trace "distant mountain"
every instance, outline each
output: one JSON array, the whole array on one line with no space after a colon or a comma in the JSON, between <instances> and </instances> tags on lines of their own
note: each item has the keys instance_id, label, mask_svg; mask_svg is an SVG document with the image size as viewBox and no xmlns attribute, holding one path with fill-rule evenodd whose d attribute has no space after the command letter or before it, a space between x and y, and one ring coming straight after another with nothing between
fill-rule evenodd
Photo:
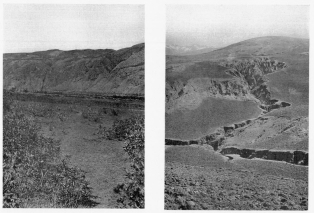
<instances>
[{"instance_id":1,"label":"distant mountain","mask_svg":"<svg viewBox=\"0 0 314 213\"><path fill-rule=\"evenodd\" d=\"M185 46L171 45L167 45L166 48L166 55L189 55L205 53L210 52L216 49L216 48L204 46L197 45Z\"/></svg>"},{"instance_id":2,"label":"distant mountain","mask_svg":"<svg viewBox=\"0 0 314 213\"><path fill-rule=\"evenodd\" d=\"M4 85L4 89L13 89L17 91L42 92L58 91L65 92L88 92L111 93L136 94L144 94L144 44L139 44L131 47L118 50L104 49L90 50L92 49L64 51L55 49L51 50L29 53L12 53L4 54L3 58Z\"/></svg>"},{"instance_id":3,"label":"distant mountain","mask_svg":"<svg viewBox=\"0 0 314 213\"><path fill-rule=\"evenodd\" d=\"M211 52L202 54L194 55L188 58L198 60L227 59L231 60L235 58L244 58L260 56L272 56L276 57L288 54L308 54L309 48L309 39L295 38L290 37L274 36L269 36L263 37L254 38L233 44L223 48L217 49Z\"/></svg>"}]
</instances>

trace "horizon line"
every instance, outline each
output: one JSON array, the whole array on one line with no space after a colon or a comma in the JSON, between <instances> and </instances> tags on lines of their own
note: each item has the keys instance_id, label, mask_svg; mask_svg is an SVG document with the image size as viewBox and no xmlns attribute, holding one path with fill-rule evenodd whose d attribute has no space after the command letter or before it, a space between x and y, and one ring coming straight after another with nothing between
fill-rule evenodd
<instances>
[{"instance_id":1,"label":"horizon line","mask_svg":"<svg viewBox=\"0 0 314 213\"><path fill-rule=\"evenodd\" d=\"M268 35L270 36L265 36L253 37L235 42L225 45L221 46L207 46L205 47L212 48L222 48L238 43L245 41L247 41L253 39L259 38L274 37L282 37L289 38L300 39L304 39L308 40L311 38L307 37L308 38L302 37L295 37L289 36L273 35ZM166 48L168 44L169 45L174 45L183 47L181 46L183 45L179 45L174 43L167 43L167 40L166 42ZM189 45L186 46L190 46L197 45L204 46L206 45L194 44L196 43Z\"/></svg>"},{"instance_id":2,"label":"horizon line","mask_svg":"<svg viewBox=\"0 0 314 213\"><path fill-rule=\"evenodd\" d=\"M127 48L130 48L137 45L144 44L145 44L145 40L144 42L140 42L130 46L127 46L119 48L102 48L94 49L90 48L74 49L60 49L56 48L40 50L30 51L11 52L3 52L3 54L12 54L29 53L43 52L52 51L61 51L65 52L70 51L74 51L91 50L112 50L116 51Z\"/></svg>"}]
</instances>

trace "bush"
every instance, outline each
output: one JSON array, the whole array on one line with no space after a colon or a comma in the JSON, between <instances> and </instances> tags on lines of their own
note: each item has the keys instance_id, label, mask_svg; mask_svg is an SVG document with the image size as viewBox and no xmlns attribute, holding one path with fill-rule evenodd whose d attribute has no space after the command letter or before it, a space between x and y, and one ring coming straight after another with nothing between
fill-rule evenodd
<instances>
[{"instance_id":1,"label":"bush","mask_svg":"<svg viewBox=\"0 0 314 213\"><path fill-rule=\"evenodd\" d=\"M119 199L117 200L123 207L128 208L144 208L144 131L144 117L133 117L128 119L122 120L117 120L114 124L112 128L107 131L107 138L112 139L125 141L124 149L128 155L131 161L130 170L127 171L126 175L126 179L124 183L118 185L114 190L114 191L120 195Z\"/></svg>"},{"instance_id":2,"label":"bush","mask_svg":"<svg viewBox=\"0 0 314 213\"><path fill-rule=\"evenodd\" d=\"M25 117L21 112L13 112L9 109L5 111L3 121L3 207L7 208L14 207L28 207L32 206L37 207L75 207L84 206L89 207L96 204L91 200L95 198L92 194L85 177L85 173L81 170L77 168L70 167L66 160L60 160L60 142L52 139L43 137L37 133L39 128ZM39 202L43 206L37 206L33 204ZM5 97L4 103L8 102Z\"/></svg>"},{"instance_id":3,"label":"bush","mask_svg":"<svg viewBox=\"0 0 314 213\"><path fill-rule=\"evenodd\" d=\"M132 118L121 120L115 120L112 127L106 131L105 132L105 137L110 140L116 140L123 141L127 140L131 132L141 131L140 127L141 129L140 123L142 122L144 126L144 119L141 117L130 117Z\"/></svg>"}]
</instances>

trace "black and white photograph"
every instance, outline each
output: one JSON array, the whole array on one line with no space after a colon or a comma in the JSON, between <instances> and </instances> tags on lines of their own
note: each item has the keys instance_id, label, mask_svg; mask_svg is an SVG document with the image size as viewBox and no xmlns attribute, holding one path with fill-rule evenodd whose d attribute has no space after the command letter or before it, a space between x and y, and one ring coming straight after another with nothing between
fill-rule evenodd
<instances>
[{"instance_id":1,"label":"black and white photograph","mask_svg":"<svg viewBox=\"0 0 314 213\"><path fill-rule=\"evenodd\" d=\"M309 97L309 6L303 5L214 5L168 4L166 8L166 72L165 135L165 179L164 206L165 210L308 210L308 203Z\"/></svg>"},{"instance_id":2,"label":"black and white photograph","mask_svg":"<svg viewBox=\"0 0 314 213\"><path fill-rule=\"evenodd\" d=\"M3 165L3 208L144 208L144 72L144 61L145 53L144 34L145 6L139 4L3 4L3 11Z\"/></svg>"},{"instance_id":3,"label":"black and white photograph","mask_svg":"<svg viewBox=\"0 0 314 213\"><path fill-rule=\"evenodd\" d=\"M0 187L2 191L2 212L18 211L20 207L25 212L48 211L101 211L112 212L139 211L152 213L184 210L200 212L204 210L221 211L312 211L313 173L309 166L312 162L309 154L313 148L310 143L313 130L311 104L313 106L314 76L309 73L313 65L312 46L313 27L310 21L314 19L313 6L311 0L265 0L261 1L241 0L69 0L1 0L0 9L0 55L1 113L0 133L2 164Z\"/></svg>"}]
</instances>

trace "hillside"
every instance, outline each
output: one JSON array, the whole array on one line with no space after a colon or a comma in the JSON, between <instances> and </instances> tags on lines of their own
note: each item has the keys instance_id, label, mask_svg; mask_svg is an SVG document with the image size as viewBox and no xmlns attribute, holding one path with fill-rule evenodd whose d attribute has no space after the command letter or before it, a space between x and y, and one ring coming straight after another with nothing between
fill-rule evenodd
<instances>
[{"instance_id":1,"label":"hillside","mask_svg":"<svg viewBox=\"0 0 314 213\"><path fill-rule=\"evenodd\" d=\"M308 210L308 169L309 147L309 121L308 117L309 103L309 40L305 39L282 37L260 37L240 42L208 53L185 56L175 56L167 55L166 60L166 136L165 143L166 147L165 186L165 209L210 210Z\"/></svg>"},{"instance_id":2,"label":"hillside","mask_svg":"<svg viewBox=\"0 0 314 213\"><path fill-rule=\"evenodd\" d=\"M256 81L255 90L260 86L264 87L264 92L268 93L271 98L287 102L292 103L293 107L297 107L301 114L307 114L309 80L308 76L309 64L309 40L303 39L284 37L260 37L237 43L208 53L189 56L167 56L166 77L167 75L167 99L172 103L172 97L184 99L184 92L189 88L201 90L206 93L206 85L200 85L198 78L202 78L202 81L215 81L218 86L222 82L232 82L239 78L246 81L250 86L252 78L263 80L263 82ZM258 61L262 57L271 63L285 63L284 69L280 68L276 68L277 65L272 64L273 71L262 74L253 67L263 70L263 66L261 67L252 61ZM241 72L241 66L245 67L252 70L240 77L226 70L235 69L240 69L236 72ZM237 87L244 87L247 85L240 82ZM240 67L236 67L240 64ZM178 95L181 90L182 92Z\"/></svg>"},{"instance_id":3,"label":"hillside","mask_svg":"<svg viewBox=\"0 0 314 213\"><path fill-rule=\"evenodd\" d=\"M308 102L309 80L309 40L296 38L282 37L260 37L237 43L209 53L189 56L167 56L166 74L167 78L166 87L166 120L172 120L166 124L166 138L171 139L190 140L192 139L201 143L216 144L218 135L219 145L230 146L286 150L308 150ZM231 104L234 100L242 102L247 101L255 102L256 104L244 109L241 104ZM184 136L189 132L201 132L198 137ZM248 113L252 111L252 115L258 113L260 116L250 117ZM198 118L193 120L190 116ZM181 131L182 136L178 137Z\"/></svg>"},{"instance_id":4,"label":"hillside","mask_svg":"<svg viewBox=\"0 0 314 213\"><path fill-rule=\"evenodd\" d=\"M200 54L191 56L190 59L197 60L211 60L226 59L231 60L237 58L242 58L260 56L279 56L289 54L299 54L308 55L309 47L309 39L294 38L290 37L272 36L268 36L266 37L262 37L254 38L233 44L223 48L215 50L209 53Z\"/></svg>"},{"instance_id":5,"label":"hillside","mask_svg":"<svg viewBox=\"0 0 314 213\"><path fill-rule=\"evenodd\" d=\"M305 39L285 37L260 37L240 42L218 50L205 54L196 55L189 58L197 61L208 60L224 60L231 61L237 59L241 59L257 57L266 57L283 62L287 65L287 67L284 72L277 72L269 77L269 81L267 84L271 93L273 98L279 99L293 104L293 108L298 106L298 110L303 109L303 114L307 114L309 84L309 40Z\"/></svg>"},{"instance_id":6,"label":"hillside","mask_svg":"<svg viewBox=\"0 0 314 213\"><path fill-rule=\"evenodd\" d=\"M89 50L91 49L66 51L58 50L51 50L29 53L12 53L4 54L3 66L4 78L4 89L19 91L38 92L52 92L56 91L63 92L83 92L87 93L92 92L114 94L135 94L144 95L144 44L139 44L131 47L118 50L107 49Z\"/></svg>"}]
</instances>

